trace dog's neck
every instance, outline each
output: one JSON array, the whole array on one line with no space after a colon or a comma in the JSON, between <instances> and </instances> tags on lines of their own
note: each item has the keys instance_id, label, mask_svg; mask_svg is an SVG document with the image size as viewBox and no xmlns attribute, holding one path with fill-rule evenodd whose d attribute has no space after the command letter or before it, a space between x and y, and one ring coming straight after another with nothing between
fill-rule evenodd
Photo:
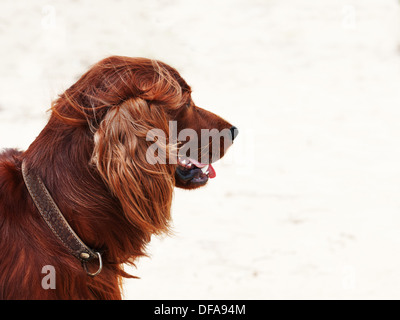
<instances>
[{"instance_id":1,"label":"dog's neck","mask_svg":"<svg viewBox=\"0 0 400 320\"><path fill-rule=\"evenodd\" d=\"M50 119L49 123L24 154L24 157L27 167L43 180L62 213L74 230L88 246L104 252L103 261L115 264L131 262L137 257L144 255L145 246L150 240L151 235L145 233L129 223L123 215L120 203L111 193L94 167L90 163L93 147L93 137L89 129L82 127L64 127L59 121L55 127L54 119ZM49 163L53 164L51 166L45 165Z\"/></svg>"}]
</instances>

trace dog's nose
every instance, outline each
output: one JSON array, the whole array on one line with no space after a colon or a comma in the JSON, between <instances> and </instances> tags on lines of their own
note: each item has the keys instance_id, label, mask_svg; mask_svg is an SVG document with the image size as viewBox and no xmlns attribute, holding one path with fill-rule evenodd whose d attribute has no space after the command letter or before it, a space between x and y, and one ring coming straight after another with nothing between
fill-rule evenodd
<instances>
[{"instance_id":1,"label":"dog's nose","mask_svg":"<svg viewBox=\"0 0 400 320\"><path fill-rule=\"evenodd\" d=\"M236 138L238 134L238 130L237 127L233 126L230 128L232 139L232 141Z\"/></svg>"}]
</instances>

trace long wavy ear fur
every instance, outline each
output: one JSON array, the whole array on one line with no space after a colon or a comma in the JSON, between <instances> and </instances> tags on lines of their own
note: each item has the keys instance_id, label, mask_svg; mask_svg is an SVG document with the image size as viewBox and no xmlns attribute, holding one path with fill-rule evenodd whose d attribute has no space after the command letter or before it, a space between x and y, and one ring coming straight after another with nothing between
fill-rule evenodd
<instances>
[{"instance_id":1,"label":"long wavy ear fur","mask_svg":"<svg viewBox=\"0 0 400 320\"><path fill-rule=\"evenodd\" d=\"M174 185L174 166L165 164L150 164L146 159L146 151L153 142L146 141L146 136L149 130L156 128L163 130L168 136L168 122L163 111L157 105L151 104L141 98L132 98L119 105L111 107L98 127L94 137L94 148L92 160L114 196L118 198L122 206L124 215L129 222L149 235L168 231L168 222L170 218L170 210Z\"/></svg>"}]
</instances>

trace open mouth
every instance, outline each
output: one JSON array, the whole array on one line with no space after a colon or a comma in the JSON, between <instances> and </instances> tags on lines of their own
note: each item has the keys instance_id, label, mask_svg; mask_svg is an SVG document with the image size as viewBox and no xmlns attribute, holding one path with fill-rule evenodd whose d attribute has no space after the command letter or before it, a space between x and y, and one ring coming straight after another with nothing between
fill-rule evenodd
<instances>
[{"instance_id":1,"label":"open mouth","mask_svg":"<svg viewBox=\"0 0 400 320\"><path fill-rule=\"evenodd\" d=\"M185 185L190 184L196 185L200 186L206 184L208 180L216 177L216 173L214 169L211 164L205 164L201 163L194 159L186 157L178 157L178 165L176 169L176 175Z\"/></svg>"}]
</instances>

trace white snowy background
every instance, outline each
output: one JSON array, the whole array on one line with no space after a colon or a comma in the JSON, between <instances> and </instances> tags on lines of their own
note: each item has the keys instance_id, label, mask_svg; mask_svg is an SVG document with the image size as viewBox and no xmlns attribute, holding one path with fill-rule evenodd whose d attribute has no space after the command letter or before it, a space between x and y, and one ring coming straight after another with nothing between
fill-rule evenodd
<instances>
[{"instance_id":1,"label":"white snowy background","mask_svg":"<svg viewBox=\"0 0 400 320\"><path fill-rule=\"evenodd\" d=\"M110 55L142 56L159 59L177 68L194 90L195 103L224 117L240 129L239 137L224 160L214 165L218 176L200 191L176 191L173 208L174 237L154 238L148 248L149 258L143 258L129 271L141 278L124 282L124 298L132 299L400 299L400 3L396 0L234 0L84 1L1 0L0 5L0 148L12 147L26 149L47 122L50 103L94 63Z\"/></svg>"}]
</instances>

